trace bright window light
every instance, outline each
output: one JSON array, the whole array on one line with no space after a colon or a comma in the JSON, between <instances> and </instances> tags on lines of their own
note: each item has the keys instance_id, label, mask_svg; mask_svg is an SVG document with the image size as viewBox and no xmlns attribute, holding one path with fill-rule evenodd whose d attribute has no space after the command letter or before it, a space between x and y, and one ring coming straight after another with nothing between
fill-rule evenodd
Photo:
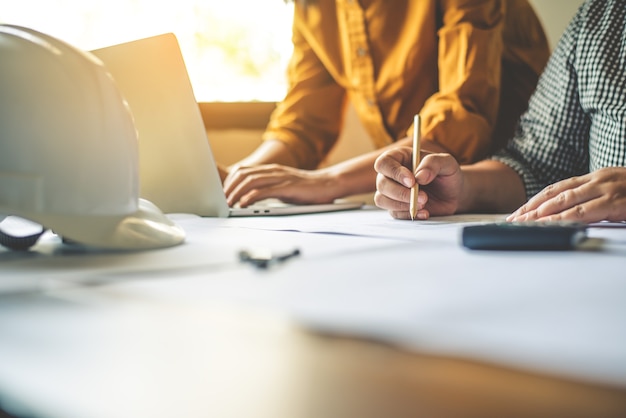
<instances>
[{"instance_id":1,"label":"bright window light","mask_svg":"<svg viewBox=\"0 0 626 418\"><path fill-rule=\"evenodd\" d=\"M276 101L282 99L286 90L285 70L291 50L291 28L293 5L280 0L181 0L164 2L151 0L18 0L0 9L0 23L25 26L59 38L82 49L89 50L168 32L175 33L179 41L198 101Z\"/></svg>"}]
</instances>

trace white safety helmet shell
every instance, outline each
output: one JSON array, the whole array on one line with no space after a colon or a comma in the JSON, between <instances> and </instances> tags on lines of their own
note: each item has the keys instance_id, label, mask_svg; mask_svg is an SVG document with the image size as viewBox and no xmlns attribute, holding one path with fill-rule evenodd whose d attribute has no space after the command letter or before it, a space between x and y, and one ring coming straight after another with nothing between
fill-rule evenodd
<instances>
[{"instance_id":1,"label":"white safety helmet shell","mask_svg":"<svg viewBox=\"0 0 626 418\"><path fill-rule=\"evenodd\" d=\"M149 249L175 245L184 241L184 232L149 202L139 198L138 157L137 133L129 108L103 64L93 55L54 38L31 29L0 24L0 214L14 215L39 223L71 241L98 247L120 249Z\"/></svg>"}]
</instances>

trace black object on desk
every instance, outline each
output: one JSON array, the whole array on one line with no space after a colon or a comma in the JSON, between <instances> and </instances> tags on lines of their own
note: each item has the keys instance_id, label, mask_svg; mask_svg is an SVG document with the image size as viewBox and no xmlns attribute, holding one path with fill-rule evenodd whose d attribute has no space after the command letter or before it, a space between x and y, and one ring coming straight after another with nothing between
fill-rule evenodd
<instances>
[{"instance_id":1,"label":"black object on desk","mask_svg":"<svg viewBox=\"0 0 626 418\"><path fill-rule=\"evenodd\" d=\"M258 250L243 250L239 252L239 258L241 262L249 263L260 269L266 269L271 265L283 262L293 257L300 255L300 250L297 248L289 252L283 254L275 255L270 251L266 249Z\"/></svg>"},{"instance_id":2,"label":"black object on desk","mask_svg":"<svg viewBox=\"0 0 626 418\"><path fill-rule=\"evenodd\" d=\"M565 222L501 222L489 224L467 226L462 229L462 243L465 247L476 250L573 250L583 241L587 238L586 231L587 226L581 223Z\"/></svg>"}]
</instances>

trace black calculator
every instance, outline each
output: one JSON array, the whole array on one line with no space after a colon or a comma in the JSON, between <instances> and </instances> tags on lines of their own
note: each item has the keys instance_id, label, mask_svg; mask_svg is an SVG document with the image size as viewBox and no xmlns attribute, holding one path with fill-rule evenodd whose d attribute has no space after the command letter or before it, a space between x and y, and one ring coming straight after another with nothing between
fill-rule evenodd
<instances>
[{"instance_id":1,"label":"black calculator","mask_svg":"<svg viewBox=\"0 0 626 418\"><path fill-rule=\"evenodd\" d=\"M573 250L587 238L587 225L583 223L571 222L551 222L529 221L527 222L503 222L466 226L462 229L462 245L470 249L480 250Z\"/></svg>"}]
</instances>

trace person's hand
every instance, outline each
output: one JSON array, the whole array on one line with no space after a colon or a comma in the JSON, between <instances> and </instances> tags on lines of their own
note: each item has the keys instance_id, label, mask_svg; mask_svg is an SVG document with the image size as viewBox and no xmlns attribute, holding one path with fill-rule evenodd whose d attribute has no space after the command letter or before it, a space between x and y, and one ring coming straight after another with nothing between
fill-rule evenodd
<instances>
[{"instance_id":1,"label":"person's hand","mask_svg":"<svg viewBox=\"0 0 626 418\"><path fill-rule=\"evenodd\" d=\"M335 199L332 193L334 182L332 178L321 170L305 170L277 164L268 164L251 167L237 167L231 171L224 183L224 188L228 204L232 206L237 203L243 208L258 201L268 198L276 198L287 203L307 204L330 203Z\"/></svg>"},{"instance_id":2,"label":"person's hand","mask_svg":"<svg viewBox=\"0 0 626 418\"><path fill-rule=\"evenodd\" d=\"M389 150L379 156L375 162L374 168L378 174L376 182L377 189L374 199L377 206L388 211L395 219L410 219L409 206L410 190L417 180L419 184L417 219L427 219L432 215L437 216L454 214L459 207L461 196L463 189L464 176L457 161L450 154L428 154L423 157L414 176L410 168L412 163L412 149L408 147L398 147Z\"/></svg>"},{"instance_id":3,"label":"person's hand","mask_svg":"<svg viewBox=\"0 0 626 418\"><path fill-rule=\"evenodd\" d=\"M548 186L507 218L510 221L528 221L532 220L547 221L575 221L589 223L605 220L614 221L626 221L626 167L613 167L601 169L585 175L567 179Z\"/></svg>"}]
</instances>

